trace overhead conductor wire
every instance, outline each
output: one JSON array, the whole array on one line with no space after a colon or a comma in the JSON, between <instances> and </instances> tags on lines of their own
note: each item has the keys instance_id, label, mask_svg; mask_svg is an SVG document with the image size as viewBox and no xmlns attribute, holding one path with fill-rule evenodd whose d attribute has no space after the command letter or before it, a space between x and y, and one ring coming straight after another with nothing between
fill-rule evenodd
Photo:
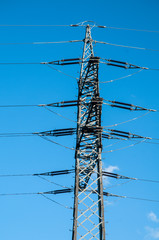
<instances>
[{"instance_id":1,"label":"overhead conductor wire","mask_svg":"<svg viewBox=\"0 0 159 240\"><path fill-rule=\"evenodd\" d=\"M104 126L103 125L104 128L108 127L112 127L116 126L130 122L136 120L145 116L151 112L149 111L137 117L130 119L129 120L118 123L112 125Z\"/></svg>"},{"instance_id":2,"label":"overhead conductor wire","mask_svg":"<svg viewBox=\"0 0 159 240\"><path fill-rule=\"evenodd\" d=\"M45 195L45 192L39 192L37 193L18 193L4 194L0 194L0 196L17 196L32 195L40 195L53 202L59 205L68 209L72 209L73 208L64 205L50 198Z\"/></svg>"},{"instance_id":3,"label":"overhead conductor wire","mask_svg":"<svg viewBox=\"0 0 159 240\"><path fill-rule=\"evenodd\" d=\"M117 149L106 151L101 152L104 153L110 153L116 151L127 149L127 148L132 147L138 144L146 141L148 139L144 139L128 146Z\"/></svg>"},{"instance_id":4,"label":"overhead conductor wire","mask_svg":"<svg viewBox=\"0 0 159 240\"><path fill-rule=\"evenodd\" d=\"M41 195L55 203L56 203L66 208L73 209L67 206L64 206L64 205L57 202L52 199L45 196L45 194L49 194L49 192L38 192L36 193L15 193L7 194L9 193L4 194L6 193L2 194L1 192L0 196L16 196L31 195ZM133 197L127 196L122 196L114 194L108 193L109 192L104 192L102 193L106 196L116 197L123 198L127 199L125 198L136 200L148 201L153 202L159 202L159 200L156 200L144 198ZM50 194L52 194L51 191Z\"/></svg>"},{"instance_id":5,"label":"overhead conductor wire","mask_svg":"<svg viewBox=\"0 0 159 240\"><path fill-rule=\"evenodd\" d=\"M72 210L73 208L62 204L46 196L45 194L41 193L40 195L47 199L48 200L61 206L67 209L68 209Z\"/></svg>"},{"instance_id":6,"label":"overhead conductor wire","mask_svg":"<svg viewBox=\"0 0 159 240\"><path fill-rule=\"evenodd\" d=\"M116 184L106 188L107 189L113 188L119 186L124 185L134 180L130 179L126 181L126 182L118 184Z\"/></svg>"},{"instance_id":7,"label":"overhead conductor wire","mask_svg":"<svg viewBox=\"0 0 159 240\"><path fill-rule=\"evenodd\" d=\"M83 42L83 40L70 40L68 41L63 41L49 42L31 42L17 43L12 43L14 42L8 43L0 43L0 45L32 45L33 44L34 45L43 44L41 45L46 44L57 44L70 43L79 42Z\"/></svg>"},{"instance_id":8,"label":"overhead conductor wire","mask_svg":"<svg viewBox=\"0 0 159 240\"><path fill-rule=\"evenodd\" d=\"M66 188L70 189L70 187L64 186L60 184L53 182L45 178L40 175L35 175L38 177L44 180L45 181L49 182L49 183L59 186L63 188Z\"/></svg>"},{"instance_id":9,"label":"overhead conductor wire","mask_svg":"<svg viewBox=\"0 0 159 240\"><path fill-rule=\"evenodd\" d=\"M137 29L125 28L117 27L105 26L105 28L113 29L122 30L134 31L143 32L155 33L159 33L159 31L155 30L151 30L141 29Z\"/></svg>"},{"instance_id":10,"label":"overhead conductor wire","mask_svg":"<svg viewBox=\"0 0 159 240\"><path fill-rule=\"evenodd\" d=\"M64 75L77 80L79 79L66 73L60 70L53 67L48 64L46 64L48 67L60 73L64 74Z\"/></svg>"},{"instance_id":11,"label":"overhead conductor wire","mask_svg":"<svg viewBox=\"0 0 159 240\"><path fill-rule=\"evenodd\" d=\"M118 195L105 192L103 192L105 196L117 197L122 198L126 198L124 199L128 198L126 199L140 200L144 201L157 202L159 203L159 200L156 200L144 198L133 197L127 196L122 196Z\"/></svg>"},{"instance_id":12,"label":"overhead conductor wire","mask_svg":"<svg viewBox=\"0 0 159 240\"><path fill-rule=\"evenodd\" d=\"M153 183L159 183L159 180L155 180L142 178L130 177L123 175L113 173L109 172L108 172L103 169L102 172L104 177L112 177L116 179L117 180L123 180L128 179L136 181L143 181ZM42 174L42 176L45 174L43 173L37 173L29 174L31 173L24 174L20 173L22 174L0 174L0 177L23 177L27 176L31 177L29 176L35 177L39 176L43 179L51 183L56 184L61 187L64 188L69 188L69 187L61 185L62 184L58 184L54 182L50 181L47 179L43 177L41 177ZM50 177L57 176L57 175L61 175L61 173L59 174L56 173L62 172L65 170L62 170L53 172L52 171L45 173L47 174L49 174L44 176ZM66 174L71 173L72 173L76 170L74 169L70 169L68 170L67 168L68 173ZM98 173L97 170L96 173ZM53 175L49 175L52 174L53 173ZM110 175L113 174L112 176Z\"/></svg>"},{"instance_id":13,"label":"overhead conductor wire","mask_svg":"<svg viewBox=\"0 0 159 240\"><path fill-rule=\"evenodd\" d=\"M69 25L63 24L59 24L55 25L51 24L31 24L33 25L29 24L0 24L0 27L72 27L85 26L87 26L83 24L85 23L89 23L87 22L94 23L94 25L92 26L97 27L109 29L123 30L130 31L146 32L153 33L159 33L159 31L157 30L138 29L126 28L121 27L105 26L95 25L97 24L93 21L85 21L77 24L67 24Z\"/></svg>"},{"instance_id":14,"label":"overhead conductor wire","mask_svg":"<svg viewBox=\"0 0 159 240\"><path fill-rule=\"evenodd\" d=\"M46 25L48 24L44 25L45 24L38 25L35 24L31 25L28 24L26 25L19 24L21 25L9 24L0 24L0 27L69 27L72 25Z\"/></svg>"},{"instance_id":15,"label":"overhead conductor wire","mask_svg":"<svg viewBox=\"0 0 159 240\"><path fill-rule=\"evenodd\" d=\"M106 81L99 81L99 83L109 83L117 81L122 79L127 78L139 73L140 72L144 70L145 69L142 69L138 70L138 71L128 75L118 78L112 80Z\"/></svg>"},{"instance_id":16,"label":"overhead conductor wire","mask_svg":"<svg viewBox=\"0 0 159 240\"><path fill-rule=\"evenodd\" d=\"M44 136L39 133L0 133L0 137L17 137L32 136L38 136L44 139L45 140L55 144L71 150L74 150L74 148L71 148L56 142L50 139L45 136Z\"/></svg>"},{"instance_id":17,"label":"overhead conductor wire","mask_svg":"<svg viewBox=\"0 0 159 240\"><path fill-rule=\"evenodd\" d=\"M62 74L64 74L64 75L77 80L79 78L77 78L66 73L54 67L50 66L50 63L46 62L32 63L34 62L30 63L32 62L28 63L30 62L26 63L16 63L18 62L15 63L11 62L13 63L9 62L3 63L1 61L0 65L33 65L31 64L35 65L33 64L37 65L35 64L39 65L37 64L44 65L45 65L54 70Z\"/></svg>"},{"instance_id":18,"label":"overhead conductor wire","mask_svg":"<svg viewBox=\"0 0 159 240\"><path fill-rule=\"evenodd\" d=\"M144 181L154 183L159 183L159 180L146 179L142 178L138 178L134 177L136 178L132 177L124 176L122 175L109 172L103 170L102 173L104 177L111 177L116 179L117 180L124 180L128 179L138 181Z\"/></svg>"},{"instance_id":19,"label":"overhead conductor wire","mask_svg":"<svg viewBox=\"0 0 159 240\"><path fill-rule=\"evenodd\" d=\"M53 111L47 107L45 106L47 105L42 106L47 110L63 118L72 122L76 123L77 122L69 118L65 117L62 115Z\"/></svg>"},{"instance_id":20,"label":"overhead conductor wire","mask_svg":"<svg viewBox=\"0 0 159 240\"><path fill-rule=\"evenodd\" d=\"M75 150L75 148L71 148L56 142L46 137L47 136L37 135L39 136L45 140L55 144L63 147L67 149L74 150Z\"/></svg>"},{"instance_id":21,"label":"overhead conductor wire","mask_svg":"<svg viewBox=\"0 0 159 240\"><path fill-rule=\"evenodd\" d=\"M45 104L40 104L38 105L0 105L0 108L4 108L15 107L42 107L56 115L60 116L60 117L70 121L73 122L77 123L75 121L62 115L63 114L60 114L52 110L47 107L49 105Z\"/></svg>"},{"instance_id":22,"label":"overhead conductor wire","mask_svg":"<svg viewBox=\"0 0 159 240\"><path fill-rule=\"evenodd\" d=\"M101 41L97 41L95 40L92 42L96 43L108 45L119 47L128 48L141 50L152 51L159 51L159 49L154 49L144 48L140 47L130 46L123 45L110 43Z\"/></svg>"}]
</instances>

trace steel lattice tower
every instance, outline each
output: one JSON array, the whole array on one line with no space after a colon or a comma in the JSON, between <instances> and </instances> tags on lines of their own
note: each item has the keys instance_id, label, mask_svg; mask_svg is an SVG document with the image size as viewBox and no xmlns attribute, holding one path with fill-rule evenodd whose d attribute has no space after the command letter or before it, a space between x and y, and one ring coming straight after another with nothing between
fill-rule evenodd
<instances>
[{"instance_id":1,"label":"steel lattice tower","mask_svg":"<svg viewBox=\"0 0 159 240\"><path fill-rule=\"evenodd\" d=\"M86 32L84 42L83 54L80 75L78 86L78 102L77 125L77 134L75 158L76 162L75 167L75 179L74 202L73 225L73 229L72 240L88 240L94 239L101 240L105 240L105 229L104 214L103 195L102 172L102 165L101 156L102 146L101 139L102 133L101 122L102 100L99 94L99 86L98 75L99 61L99 57L94 57L92 40L91 35L91 29L88 24L86 27Z\"/></svg>"}]
</instances>

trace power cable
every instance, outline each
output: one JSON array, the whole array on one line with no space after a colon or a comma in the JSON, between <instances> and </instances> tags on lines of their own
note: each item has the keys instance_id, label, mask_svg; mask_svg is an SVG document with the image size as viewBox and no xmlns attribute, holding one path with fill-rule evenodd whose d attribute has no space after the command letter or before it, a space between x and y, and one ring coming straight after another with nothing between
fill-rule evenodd
<instances>
[{"instance_id":1,"label":"power cable","mask_svg":"<svg viewBox=\"0 0 159 240\"><path fill-rule=\"evenodd\" d=\"M55 194L56 195L64 193L69 193L73 191L73 189L71 188L67 188L69 189L63 189L51 191L44 192L40 192L26 193L8 193L10 194L6 193L2 193L4 194L0 193L0 196L11 196L14 195L12 196L17 195L34 195L38 194L36 195L41 194L52 194L50 195Z\"/></svg>"},{"instance_id":2,"label":"power cable","mask_svg":"<svg viewBox=\"0 0 159 240\"><path fill-rule=\"evenodd\" d=\"M152 144L159 144L159 143L151 142L146 142L145 140L145 143Z\"/></svg>"},{"instance_id":3,"label":"power cable","mask_svg":"<svg viewBox=\"0 0 159 240\"><path fill-rule=\"evenodd\" d=\"M108 193L109 192L104 192L102 193L106 196L117 197L122 198L126 198L136 200L148 201L155 202L159 202L159 200L156 200L144 198L133 197L127 196L122 196L114 194Z\"/></svg>"},{"instance_id":4,"label":"power cable","mask_svg":"<svg viewBox=\"0 0 159 240\"><path fill-rule=\"evenodd\" d=\"M116 184L106 188L107 189L113 188L119 186L124 185L132 181L132 179L129 180L125 182L120 184Z\"/></svg>"},{"instance_id":5,"label":"power cable","mask_svg":"<svg viewBox=\"0 0 159 240\"><path fill-rule=\"evenodd\" d=\"M159 71L159 69L150 68L147 70L150 70Z\"/></svg>"},{"instance_id":6,"label":"power cable","mask_svg":"<svg viewBox=\"0 0 159 240\"><path fill-rule=\"evenodd\" d=\"M85 23L89 23L88 22L96 24L94 21L84 21L84 22L76 24L62 25L54 25L50 24L52 25L46 24L36 24L30 25L32 24L25 24L27 25L23 24L0 24L0 27L68 27L83 26L87 26L83 24ZM119 27L105 26L95 25L95 27L98 27L110 29L124 30L131 31L146 32L153 33L159 33L159 31L155 30L139 29L123 28Z\"/></svg>"},{"instance_id":7,"label":"power cable","mask_svg":"<svg viewBox=\"0 0 159 240\"><path fill-rule=\"evenodd\" d=\"M49 193L47 192L39 192L37 193L19 193L5 194L0 194L0 196L17 196L32 195L40 195L53 202L68 209L72 209L73 208L64 205L44 195ZM51 194L54 194L52 191Z\"/></svg>"},{"instance_id":8,"label":"power cable","mask_svg":"<svg viewBox=\"0 0 159 240\"><path fill-rule=\"evenodd\" d=\"M125 196L126 198L136 200L148 201L153 202L159 202L159 200L155 200L142 198L133 197Z\"/></svg>"},{"instance_id":9,"label":"power cable","mask_svg":"<svg viewBox=\"0 0 159 240\"><path fill-rule=\"evenodd\" d=\"M157 142L147 142L147 140L151 140L151 139L146 139L146 141L144 143L147 143L147 144L159 144L159 142L158 143ZM133 139L129 139L129 141L137 141ZM152 138L153 139L153 138ZM154 139L155 140L155 139Z\"/></svg>"},{"instance_id":10,"label":"power cable","mask_svg":"<svg viewBox=\"0 0 159 240\"><path fill-rule=\"evenodd\" d=\"M26 174L11 174L3 175L5 174L0 174L0 177L17 177L21 176L19 177L24 176L51 176L51 177L53 176L64 175L73 173L75 170L73 169L65 169L67 170L62 170L47 172L42 173Z\"/></svg>"},{"instance_id":11,"label":"power cable","mask_svg":"<svg viewBox=\"0 0 159 240\"><path fill-rule=\"evenodd\" d=\"M117 149L106 151L101 152L104 153L112 153L112 152L126 149L130 147L132 147L138 144L146 141L146 139L144 139L128 146Z\"/></svg>"},{"instance_id":12,"label":"power cable","mask_svg":"<svg viewBox=\"0 0 159 240\"><path fill-rule=\"evenodd\" d=\"M112 107L120 108L125 110L136 111L147 111L152 112L156 112L159 110L151 109L150 109L143 107L128 103L121 102L113 100L114 101L110 100L102 99L104 100L108 103L104 103L102 104L108 105Z\"/></svg>"},{"instance_id":13,"label":"power cable","mask_svg":"<svg viewBox=\"0 0 159 240\"><path fill-rule=\"evenodd\" d=\"M74 100L70 101L65 101L52 103L46 104L27 104L21 105L17 104L13 105L0 105L0 108L24 107L63 107L78 106L76 105L81 104L77 101L79 100ZM146 107L142 107L135 105L126 103L115 101L114 101L103 99L103 100L107 102L103 102L104 105L107 105L112 107L116 107L128 110L134 111L139 110L137 111L141 110L153 112L159 112L159 110L144 108ZM60 116L65 118L64 116L53 111L52 112L59 115ZM68 120L70 120L69 118Z\"/></svg>"},{"instance_id":14,"label":"power cable","mask_svg":"<svg viewBox=\"0 0 159 240\"><path fill-rule=\"evenodd\" d=\"M42 196L48 200L50 200L50 201L59 205L67 209L73 210L72 209L74 208L70 207L69 207L60 203L56 201L41 193L41 197Z\"/></svg>"},{"instance_id":15,"label":"power cable","mask_svg":"<svg viewBox=\"0 0 159 240\"><path fill-rule=\"evenodd\" d=\"M141 50L152 51L159 51L158 49L154 49L144 48L140 47L130 46L123 45L110 43L106 42L93 40L93 42L101 44L109 45L114 46L128 48Z\"/></svg>"},{"instance_id":16,"label":"power cable","mask_svg":"<svg viewBox=\"0 0 159 240\"><path fill-rule=\"evenodd\" d=\"M159 33L159 31L154 30L150 30L138 29L122 28L118 27L116 27L107 26L105 27L111 29L124 30L133 31L144 32L155 33Z\"/></svg>"},{"instance_id":17,"label":"power cable","mask_svg":"<svg viewBox=\"0 0 159 240\"><path fill-rule=\"evenodd\" d=\"M0 45L30 45L35 44L33 45L43 44L41 45L46 44L58 44L63 43L61 44L66 43L70 43L79 42L83 42L83 40L70 40L68 41L64 41L50 42L32 42L18 43L0 43ZM37 64L36 62L35 64Z\"/></svg>"},{"instance_id":18,"label":"power cable","mask_svg":"<svg viewBox=\"0 0 159 240\"><path fill-rule=\"evenodd\" d=\"M127 140L131 141L135 141L136 143L136 140L127 138L123 138L111 136L110 138L110 135L107 134L106 137L104 134L102 135L103 139L114 140L118 140L116 139L121 140L116 142L116 143L106 146L107 147L114 145L121 141L129 141ZM159 144L159 143L153 142L147 142L147 140L152 140L150 139L146 139L145 137L146 142L145 140L144 143L151 144ZM102 132L106 133L104 132L108 133L110 132L104 131ZM131 146L130 144L129 147Z\"/></svg>"},{"instance_id":19,"label":"power cable","mask_svg":"<svg viewBox=\"0 0 159 240\"><path fill-rule=\"evenodd\" d=\"M118 174L113 173L109 172L103 170L102 172L103 176L114 178L118 180L123 180L128 179L133 180L137 181L135 180L140 181L144 181L148 182L159 183L159 180L154 180L139 178L129 177Z\"/></svg>"},{"instance_id":20,"label":"power cable","mask_svg":"<svg viewBox=\"0 0 159 240\"><path fill-rule=\"evenodd\" d=\"M0 108L4 108L17 107L39 107L42 105L38 105L32 104L34 105L31 104L29 105L0 105Z\"/></svg>"},{"instance_id":21,"label":"power cable","mask_svg":"<svg viewBox=\"0 0 159 240\"><path fill-rule=\"evenodd\" d=\"M53 67L48 64L46 64L48 67L60 73L64 74L64 75L77 80L79 79L66 73Z\"/></svg>"},{"instance_id":22,"label":"power cable","mask_svg":"<svg viewBox=\"0 0 159 240\"><path fill-rule=\"evenodd\" d=\"M33 62L32 62L28 63L30 62L24 63L15 62L17 63L10 62L6 62L6 63L1 62L0 65L35 65L33 64L37 65L41 64L45 64L47 63L37 62L39 63Z\"/></svg>"},{"instance_id":23,"label":"power cable","mask_svg":"<svg viewBox=\"0 0 159 240\"><path fill-rule=\"evenodd\" d=\"M72 106L73 103L73 106L77 106L77 104L78 100L74 100L72 101L65 101L52 103L46 104L29 104L31 105L27 104L21 105L17 104L13 105L0 105L0 107L4 108L7 107L5 108L10 107L46 107L44 106L49 107L65 107L65 103L67 108L67 106Z\"/></svg>"},{"instance_id":24,"label":"power cable","mask_svg":"<svg viewBox=\"0 0 159 240\"><path fill-rule=\"evenodd\" d=\"M33 133L0 133L0 137L20 137L33 136Z\"/></svg>"},{"instance_id":25,"label":"power cable","mask_svg":"<svg viewBox=\"0 0 159 240\"><path fill-rule=\"evenodd\" d=\"M116 126L130 122L136 120L145 116L150 113L150 112L151 111L147 112L137 117L130 119L129 120L118 123L112 125L104 126L103 125L104 128L108 127L112 127Z\"/></svg>"},{"instance_id":26,"label":"power cable","mask_svg":"<svg viewBox=\"0 0 159 240\"><path fill-rule=\"evenodd\" d=\"M87 26L83 24L88 23L92 23L97 24L93 21L83 21L85 22L81 22L76 24L71 24L65 25L67 24L58 25L60 24L55 25L51 24L0 24L0 27L74 27L83 26ZM97 26L100 27L102 26ZM105 27L104 25L103 27Z\"/></svg>"},{"instance_id":27,"label":"power cable","mask_svg":"<svg viewBox=\"0 0 159 240\"><path fill-rule=\"evenodd\" d=\"M104 62L101 61L99 62L108 66L121 67L119 68L130 69L132 70L133 69L140 69L149 70L149 68L145 67L138 66L133 64L130 64L130 63L117 60L109 59L99 58L106 61L107 62Z\"/></svg>"},{"instance_id":28,"label":"power cable","mask_svg":"<svg viewBox=\"0 0 159 240\"><path fill-rule=\"evenodd\" d=\"M42 137L49 136L53 136L57 137L61 136L65 136L74 135L72 134L76 133L76 128L64 128L66 129L62 129L50 130L41 132L23 133L0 133L0 137L23 136L38 136ZM106 138L111 139L121 139L125 140L129 139L129 140L133 138L133 139L138 138L148 140L159 140L159 138L146 137L135 134L129 132L121 131L114 129L106 129L109 131L103 131L103 133L108 133L106 136L106 134L102 137ZM95 131L97 130L99 129L95 129ZM94 134L94 131L93 132Z\"/></svg>"},{"instance_id":29,"label":"power cable","mask_svg":"<svg viewBox=\"0 0 159 240\"><path fill-rule=\"evenodd\" d=\"M0 194L0 196L16 196L31 195L41 195L50 200L49 198L44 195L47 194L51 194L64 193L60 190L56 190L54 191L46 192L30 193L18 193L4 194ZM124 198L132 199L137 200L148 201L155 202L159 202L159 200L148 199L144 198L140 198L127 196L123 196L112 194L107 192L103 192L104 195L107 196L115 197ZM67 208L70 208L68 207L67 207L51 199L51 201ZM71 207L70 209L72 209Z\"/></svg>"},{"instance_id":30,"label":"power cable","mask_svg":"<svg viewBox=\"0 0 159 240\"><path fill-rule=\"evenodd\" d=\"M60 114L53 111L47 107L45 106L43 106L45 109L63 118L72 122L76 123L77 122L73 120L63 116L63 115Z\"/></svg>"},{"instance_id":31,"label":"power cable","mask_svg":"<svg viewBox=\"0 0 159 240\"><path fill-rule=\"evenodd\" d=\"M71 148L56 142L50 139L45 136L44 136L38 135L45 140L55 144L63 147L67 149L74 150L75 150L75 148Z\"/></svg>"},{"instance_id":32,"label":"power cable","mask_svg":"<svg viewBox=\"0 0 159 240\"><path fill-rule=\"evenodd\" d=\"M79 79L55 68L50 66L51 65L64 65L79 64L83 63L88 62L88 60L82 61L82 59L80 58L76 58L74 59L65 59L48 62L21 62L23 63L17 62L1 62L0 65L38 65L43 64L41 65L46 65L54 70L55 70L65 75L75 79L77 80ZM129 75L116 79L108 81L100 82L101 83L106 83L118 80L119 79L125 78L133 75L141 71L142 70L153 70L158 71L159 69L154 68L142 67L132 64L128 64L130 63L115 60L109 59L99 58L104 60L108 62L103 62L99 61L99 63L100 63L110 66L118 67L126 69L140 69L139 71Z\"/></svg>"},{"instance_id":33,"label":"power cable","mask_svg":"<svg viewBox=\"0 0 159 240\"><path fill-rule=\"evenodd\" d=\"M56 115L60 116L60 117L70 121L76 123L76 121L74 121L71 119L64 116L63 115L56 112L48 108L47 106L51 105L49 104L41 104L37 105L0 105L0 108L7 108L12 107L10 108L15 107L42 107L46 109L46 110L51 112ZM51 107L55 107L53 105L53 103Z\"/></svg>"},{"instance_id":34,"label":"power cable","mask_svg":"<svg viewBox=\"0 0 159 240\"><path fill-rule=\"evenodd\" d=\"M106 64L104 65L118 67L126 69L136 69L151 70L156 70L158 71L159 69L144 67L139 66L132 64L131 64L127 62L120 61L111 59L107 59L101 58L100 59L107 61L105 62L99 61L99 63Z\"/></svg>"},{"instance_id":35,"label":"power cable","mask_svg":"<svg viewBox=\"0 0 159 240\"><path fill-rule=\"evenodd\" d=\"M109 131L102 131L108 133L109 133L108 138L109 140L109 137L113 136L117 137L115 136L118 136L125 139L133 139L131 138L136 139L134 138L139 139L143 138L145 139L152 140L153 138L142 136L128 132L118 130L114 129L106 129Z\"/></svg>"},{"instance_id":36,"label":"power cable","mask_svg":"<svg viewBox=\"0 0 159 240\"><path fill-rule=\"evenodd\" d=\"M34 174L9 174L5 175L3 174L1 175L0 176L1 177L17 177L30 176L34 176Z\"/></svg>"},{"instance_id":37,"label":"power cable","mask_svg":"<svg viewBox=\"0 0 159 240\"><path fill-rule=\"evenodd\" d=\"M122 79L127 78L139 73L140 72L144 70L145 69L141 69L136 72L122 77L111 80L107 81L99 81L99 83L108 83L117 81Z\"/></svg>"},{"instance_id":38,"label":"power cable","mask_svg":"<svg viewBox=\"0 0 159 240\"><path fill-rule=\"evenodd\" d=\"M118 141L114 143L103 147L103 149L110 147L117 144L123 140L123 139L119 140Z\"/></svg>"},{"instance_id":39,"label":"power cable","mask_svg":"<svg viewBox=\"0 0 159 240\"><path fill-rule=\"evenodd\" d=\"M35 64L42 64L46 65L50 68L64 75L77 80L79 79L66 73L60 70L55 68L55 67L50 66L51 63L45 62L40 62L38 63L0 63L0 65L20 65L18 64L22 65Z\"/></svg>"},{"instance_id":40,"label":"power cable","mask_svg":"<svg viewBox=\"0 0 159 240\"><path fill-rule=\"evenodd\" d=\"M109 131L103 131L104 135L103 133L102 136L104 139L113 140L117 140L124 141L131 140L128 138L124 138L115 136L111 136ZM106 133L108 134L105 134Z\"/></svg>"},{"instance_id":41,"label":"power cable","mask_svg":"<svg viewBox=\"0 0 159 240\"><path fill-rule=\"evenodd\" d=\"M33 25L20 25L22 24L18 25L15 25L11 24L13 25L9 24L0 24L0 27L69 27L72 25L46 25L40 24L42 25L35 25L37 24Z\"/></svg>"},{"instance_id":42,"label":"power cable","mask_svg":"<svg viewBox=\"0 0 159 240\"><path fill-rule=\"evenodd\" d=\"M74 172L76 170L74 169L68 169L66 170L52 171L44 173L25 174L9 174L3 175L5 174L0 174L0 177L14 177L37 176L46 181L54 184L59 186L63 188L67 188L71 189L69 187L65 186L62 185L51 181L41 176L53 176L69 174ZM128 179L138 181L143 181L155 183L159 183L159 180L146 179L142 178L130 177L114 173L108 172L104 170L102 170L102 172L103 176L107 177L111 177L116 179L119 180L123 180Z\"/></svg>"},{"instance_id":43,"label":"power cable","mask_svg":"<svg viewBox=\"0 0 159 240\"><path fill-rule=\"evenodd\" d=\"M44 180L45 181L46 181L50 183L61 187L65 189L66 188L70 189L70 187L67 187L62 185L49 180L45 178L40 175L38 175L36 176Z\"/></svg>"},{"instance_id":44,"label":"power cable","mask_svg":"<svg viewBox=\"0 0 159 240\"><path fill-rule=\"evenodd\" d=\"M4 194L0 193L0 196L14 196L27 195L33 195L42 194L40 193L8 193L10 194L6 193L2 193Z\"/></svg>"},{"instance_id":45,"label":"power cable","mask_svg":"<svg viewBox=\"0 0 159 240\"><path fill-rule=\"evenodd\" d=\"M144 179L143 179L138 178L134 180L143 181L156 183L159 183L159 181L158 180L154 180Z\"/></svg>"},{"instance_id":46,"label":"power cable","mask_svg":"<svg viewBox=\"0 0 159 240\"><path fill-rule=\"evenodd\" d=\"M75 150L76 149L65 146L50 139L45 136L44 136L39 133L29 133L31 134L25 133L0 133L0 138L3 137L18 137L33 136L38 136L44 139L45 140L55 144L71 150Z\"/></svg>"}]
</instances>

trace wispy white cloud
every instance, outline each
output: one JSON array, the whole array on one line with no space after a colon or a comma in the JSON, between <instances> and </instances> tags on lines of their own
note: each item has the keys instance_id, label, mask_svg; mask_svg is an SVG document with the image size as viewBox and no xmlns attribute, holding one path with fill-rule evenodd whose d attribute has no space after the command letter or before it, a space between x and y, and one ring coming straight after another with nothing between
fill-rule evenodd
<instances>
[{"instance_id":1,"label":"wispy white cloud","mask_svg":"<svg viewBox=\"0 0 159 240\"><path fill-rule=\"evenodd\" d=\"M111 165L109 166L105 168L104 167L104 171L110 172L114 172L115 170L119 170L118 166L113 166Z\"/></svg>"},{"instance_id":2,"label":"wispy white cloud","mask_svg":"<svg viewBox=\"0 0 159 240\"><path fill-rule=\"evenodd\" d=\"M107 201L109 200L105 201L105 205L109 206L114 205L114 202L112 201Z\"/></svg>"},{"instance_id":3,"label":"wispy white cloud","mask_svg":"<svg viewBox=\"0 0 159 240\"><path fill-rule=\"evenodd\" d=\"M158 223L159 221L159 219L158 219L156 214L155 213L151 211L148 215L148 218L152 221Z\"/></svg>"},{"instance_id":4,"label":"wispy white cloud","mask_svg":"<svg viewBox=\"0 0 159 240\"><path fill-rule=\"evenodd\" d=\"M117 166L110 165L102 170L104 170L104 171L113 173L115 171L119 170L119 167ZM103 177L103 184L105 185L109 185L110 184L109 179L108 177Z\"/></svg>"},{"instance_id":5,"label":"wispy white cloud","mask_svg":"<svg viewBox=\"0 0 159 240\"><path fill-rule=\"evenodd\" d=\"M148 226L146 227L145 228L147 232L146 238L151 239L159 239L159 228L153 228Z\"/></svg>"}]
</instances>

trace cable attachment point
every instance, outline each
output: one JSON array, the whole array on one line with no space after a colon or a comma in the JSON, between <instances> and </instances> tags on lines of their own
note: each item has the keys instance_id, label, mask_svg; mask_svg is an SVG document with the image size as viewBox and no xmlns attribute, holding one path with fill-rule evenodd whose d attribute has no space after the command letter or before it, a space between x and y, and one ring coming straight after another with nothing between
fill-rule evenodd
<instances>
[{"instance_id":1,"label":"cable attachment point","mask_svg":"<svg viewBox=\"0 0 159 240\"><path fill-rule=\"evenodd\" d=\"M63 136L74 135L72 134L76 133L76 128L67 128L65 129L59 129L46 131L37 133L33 133L36 134L38 134L40 136L52 136L56 137Z\"/></svg>"},{"instance_id":2,"label":"cable attachment point","mask_svg":"<svg viewBox=\"0 0 159 240\"><path fill-rule=\"evenodd\" d=\"M137 178L133 178L121 175L109 172L105 171L102 171L102 175L107 177L111 177L117 179L126 179L137 180Z\"/></svg>"},{"instance_id":3,"label":"cable attachment point","mask_svg":"<svg viewBox=\"0 0 159 240\"><path fill-rule=\"evenodd\" d=\"M79 64L81 60L81 58L74 58L72 59L65 59L53 61L47 63L47 64L60 65L68 65L75 64Z\"/></svg>"},{"instance_id":4,"label":"cable attachment point","mask_svg":"<svg viewBox=\"0 0 159 240\"><path fill-rule=\"evenodd\" d=\"M69 188L67 189L63 189L51 191L41 193L43 194L58 194L65 193L69 193L73 191L73 189Z\"/></svg>"},{"instance_id":5,"label":"cable attachment point","mask_svg":"<svg viewBox=\"0 0 159 240\"><path fill-rule=\"evenodd\" d=\"M106 192L103 192L103 195L107 196L118 197L122 198L126 198L126 196L121 196L114 194Z\"/></svg>"},{"instance_id":6,"label":"cable attachment point","mask_svg":"<svg viewBox=\"0 0 159 240\"><path fill-rule=\"evenodd\" d=\"M80 25L76 24L71 24L70 27L78 27Z\"/></svg>"},{"instance_id":7,"label":"cable attachment point","mask_svg":"<svg viewBox=\"0 0 159 240\"><path fill-rule=\"evenodd\" d=\"M77 100L73 100L71 101L65 101L59 102L48 104L45 106L54 107L66 107L75 106L79 105L79 101Z\"/></svg>"},{"instance_id":8,"label":"cable attachment point","mask_svg":"<svg viewBox=\"0 0 159 240\"><path fill-rule=\"evenodd\" d=\"M53 176L62 175L69 174L75 171L73 170L75 169L70 169L68 170L64 170L54 171L42 173L33 174L33 176L42 176L40 175L47 176Z\"/></svg>"}]
</instances>

